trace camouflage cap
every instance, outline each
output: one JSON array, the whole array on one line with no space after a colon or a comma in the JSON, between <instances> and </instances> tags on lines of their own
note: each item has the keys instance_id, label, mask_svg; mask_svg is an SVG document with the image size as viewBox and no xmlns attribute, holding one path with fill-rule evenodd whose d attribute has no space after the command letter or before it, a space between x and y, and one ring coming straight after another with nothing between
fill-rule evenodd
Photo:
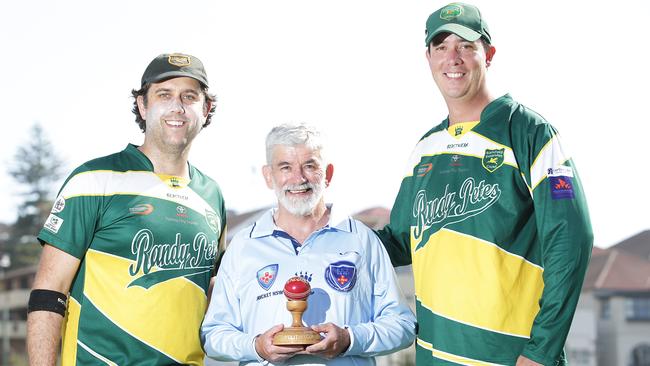
<instances>
[{"instance_id":1,"label":"camouflage cap","mask_svg":"<svg viewBox=\"0 0 650 366\"><path fill-rule=\"evenodd\" d=\"M492 43L488 27L478 8L472 5L461 3L451 3L431 13L426 23L425 40L427 48L434 37L438 34L445 32L453 33L468 41L475 41L483 37L488 43Z\"/></svg>"},{"instance_id":2,"label":"camouflage cap","mask_svg":"<svg viewBox=\"0 0 650 366\"><path fill-rule=\"evenodd\" d=\"M177 77L190 77L200 82L203 86L208 87L207 76L202 62L197 58L193 56L179 53L174 53L170 54L162 54L153 59L146 69L141 80L141 88L148 84L154 83Z\"/></svg>"}]
</instances>

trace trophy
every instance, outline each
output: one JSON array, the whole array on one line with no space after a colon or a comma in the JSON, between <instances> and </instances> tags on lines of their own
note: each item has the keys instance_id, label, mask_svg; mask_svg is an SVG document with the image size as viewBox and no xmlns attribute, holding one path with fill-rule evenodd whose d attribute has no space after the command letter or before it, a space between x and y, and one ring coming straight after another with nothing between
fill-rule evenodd
<instances>
[{"instance_id":1,"label":"trophy","mask_svg":"<svg viewBox=\"0 0 650 366\"><path fill-rule=\"evenodd\" d=\"M302 319L302 315L307 308L307 298L311 291L310 283L302 277L297 276L291 278L285 283L284 290L284 294L287 299L287 310L291 312L293 320L290 327L285 327L284 330L276 334L273 339L273 345L309 345L317 343L321 340L319 333L303 326Z\"/></svg>"}]
</instances>

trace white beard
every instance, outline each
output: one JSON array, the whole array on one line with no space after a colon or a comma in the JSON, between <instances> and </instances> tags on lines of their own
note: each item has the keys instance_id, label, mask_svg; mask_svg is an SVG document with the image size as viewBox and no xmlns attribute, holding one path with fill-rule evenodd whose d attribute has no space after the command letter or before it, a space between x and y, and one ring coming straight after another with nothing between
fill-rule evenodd
<instances>
[{"instance_id":1,"label":"white beard","mask_svg":"<svg viewBox=\"0 0 650 366\"><path fill-rule=\"evenodd\" d=\"M298 185L286 185L280 188L274 182L274 189L280 205L282 205L290 214L297 216L307 216L312 214L317 205L321 200L324 194L325 178L323 175L323 179L317 183L306 183ZM286 191L289 190L300 190L303 189L311 189L311 193L307 198L292 197L288 197Z\"/></svg>"}]
</instances>

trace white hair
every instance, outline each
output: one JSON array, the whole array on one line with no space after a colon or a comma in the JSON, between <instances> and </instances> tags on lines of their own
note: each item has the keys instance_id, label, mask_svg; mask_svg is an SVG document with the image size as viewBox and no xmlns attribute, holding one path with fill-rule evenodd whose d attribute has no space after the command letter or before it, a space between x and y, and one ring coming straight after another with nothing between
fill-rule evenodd
<instances>
[{"instance_id":1,"label":"white hair","mask_svg":"<svg viewBox=\"0 0 650 366\"><path fill-rule=\"evenodd\" d=\"M305 123L294 124L290 123L286 123L275 127L269 132L266 138L266 156L267 164L271 165L272 159L273 147L277 145L291 146L304 145L315 151L318 151L322 162L325 161L323 152L325 136L318 130L314 127Z\"/></svg>"}]
</instances>

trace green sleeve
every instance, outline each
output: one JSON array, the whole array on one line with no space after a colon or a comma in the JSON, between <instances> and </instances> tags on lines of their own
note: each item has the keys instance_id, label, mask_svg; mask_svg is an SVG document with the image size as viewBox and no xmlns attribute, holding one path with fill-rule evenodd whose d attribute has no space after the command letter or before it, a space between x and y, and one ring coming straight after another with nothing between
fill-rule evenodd
<instances>
[{"instance_id":1,"label":"green sleeve","mask_svg":"<svg viewBox=\"0 0 650 366\"><path fill-rule=\"evenodd\" d=\"M541 244L541 265L544 269L543 273L544 289L539 303L540 309L534 321L530 339L521 354L544 365L555 365L563 353L563 348L575 311L591 253L593 237L585 195L578 175L572 160L565 156L556 131L548 123L538 123L525 138L530 148L526 151L517 151L518 156L523 156L519 163L523 163L522 171L530 186L533 198L538 240Z\"/></svg>"},{"instance_id":2,"label":"green sleeve","mask_svg":"<svg viewBox=\"0 0 650 366\"><path fill-rule=\"evenodd\" d=\"M88 173L88 168L82 165L69 176L58 194L55 204L38 236L38 240L43 244L48 244L80 259L84 256L92 241L100 221L104 198L95 194L85 194L90 191L95 192L98 183L93 179L93 175Z\"/></svg>"},{"instance_id":3,"label":"green sleeve","mask_svg":"<svg viewBox=\"0 0 650 366\"><path fill-rule=\"evenodd\" d=\"M391 212L389 224L382 229L376 232L387 251L390 257L393 266L399 266L408 265L412 262L410 246L410 220L412 216L412 204L413 200L412 196L412 177L405 177L402 183Z\"/></svg>"}]
</instances>

